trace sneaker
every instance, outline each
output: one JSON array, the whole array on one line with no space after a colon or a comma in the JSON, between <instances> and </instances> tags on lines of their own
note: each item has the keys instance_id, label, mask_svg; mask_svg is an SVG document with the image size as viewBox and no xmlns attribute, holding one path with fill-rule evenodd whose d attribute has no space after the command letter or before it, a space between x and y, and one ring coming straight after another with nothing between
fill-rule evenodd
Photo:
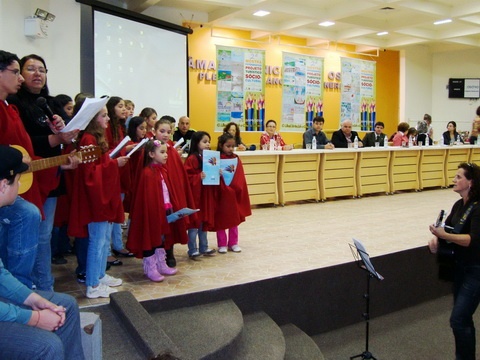
<instances>
[{"instance_id":1,"label":"sneaker","mask_svg":"<svg viewBox=\"0 0 480 360\"><path fill-rule=\"evenodd\" d=\"M123 279L115 278L107 274L105 274L105 276L99 280L101 285L102 284L103 284L110 287L114 287L122 285L123 281L121 280Z\"/></svg>"},{"instance_id":2,"label":"sneaker","mask_svg":"<svg viewBox=\"0 0 480 360\"><path fill-rule=\"evenodd\" d=\"M225 245L224 247L220 247L218 248L218 252L222 254L226 254L227 252L227 248Z\"/></svg>"},{"instance_id":3,"label":"sneaker","mask_svg":"<svg viewBox=\"0 0 480 360\"><path fill-rule=\"evenodd\" d=\"M115 293L118 291L115 289L111 288L108 286L104 284L100 283L97 287L88 286L86 294L87 298L98 298L100 297L107 298L109 297L111 293Z\"/></svg>"},{"instance_id":4,"label":"sneaker","mask_svg":"<svg viewBox=\"0 0 480 360\"><path fill-rule=\"evenodd\" d=\"M194 259L200 256L201 255L200 252L196 251L191 254L189 256L190 259Z\"/></svg>"},{"instance_id":5,"label":"sneaker","mask_svg":"<svg viewBox=\"0 0 480 360\"><path fill-rule=\"evenodd\" d=\"M214 249L208 249L202 253L202 255L207 256L214 256L216 252L216 250Z\"/></svg>"},{"instance_id":6,"label":"sneaker","mask_svg":"<svg viewBox=\"0 0 480 360\"><path fill-rule=\"evenodd\" d=\"M86 281L86 274L82 273L78 274L77 275L77 282L80 283L85 283Z\"/></svg>"},{"instance_id":7,"label":"sneaker","mask_svg":"<svg viewBox=\"0 0 480 360\"><path fill-rule=\"evenodd\" d=\"M230 250L230 251L238 253L242 251L240 247L238 245L234 245L228 249Z\"/></svg>"}]
</instances>

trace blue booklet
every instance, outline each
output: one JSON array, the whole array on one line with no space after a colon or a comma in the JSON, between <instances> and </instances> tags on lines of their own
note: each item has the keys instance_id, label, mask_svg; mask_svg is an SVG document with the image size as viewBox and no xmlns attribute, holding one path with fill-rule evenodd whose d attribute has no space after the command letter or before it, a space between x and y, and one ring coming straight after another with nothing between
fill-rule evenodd
<instances>
[{"instance_id":1,"label":"blue booklet","mask_svg":"<svg viewBox=\"0 0 480 360\"><path fill-rule=\"evenodd\" d=\"M204 150L203 153L203 172L207 175L202 181L202 185L219 185L220 181L220 151Z\"/></svg>"},{"instance_id":2,"label":"blue booklet","mask_svg":"<svg viewBox=\"0 0 480 360\"><path fill-rule=\"evenodd\" d=\"M194 213L199 211L201 209L196 209L184 208L182 209L177 211L167 216L167 219L168 223L171 223L176 221L182 218L190 215Z\"/></svg>"},{"instance_id":3,"label":"blue booklet","mask_svg":"<svg viewBox=\"0 0 480 360\"><path fill-rule=\"evenodd\" d=\"M232 181L236 171L238 163L238 158L233 158L235 159L222 159L220 160L220 164L222 171L222 175L225 183L228 187L230 185Z\"/></svg>"}]
</instances>

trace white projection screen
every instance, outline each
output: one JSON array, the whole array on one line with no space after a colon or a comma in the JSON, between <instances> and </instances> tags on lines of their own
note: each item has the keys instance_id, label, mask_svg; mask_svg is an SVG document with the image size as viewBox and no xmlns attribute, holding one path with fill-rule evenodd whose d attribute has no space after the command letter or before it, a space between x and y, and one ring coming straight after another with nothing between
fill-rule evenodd
<instances>
[{"instance_id":1,"label":"white projection screen","mask_svg":"<svg viewBox=\"0 0 480 360\"><path fill-rule=\"evenodd\" d=\"M145 107L151 107L155 109L159 117L163 115L172 115L177 121L180 116L187 115L188 106L187 75L187 39L186 35L167 30L98 11L94 11L94 65L95 71L94 86L95 96L99 97L103 95L116 96L131 100L135 103L135 116Z\"/></svg>"}]
</instances>

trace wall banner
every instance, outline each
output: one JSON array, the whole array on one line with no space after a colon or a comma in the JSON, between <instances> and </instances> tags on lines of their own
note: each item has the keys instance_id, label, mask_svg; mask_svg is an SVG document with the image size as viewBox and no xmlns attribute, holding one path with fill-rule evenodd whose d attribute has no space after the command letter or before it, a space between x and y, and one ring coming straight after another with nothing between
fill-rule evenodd
<instances>
[{"instance_id":1,"label":"wall banner","mask_svg":"<svg viewBox=\"0 0 480 360\"><path fill-rule=\"evenodd\" d=\"M236 122L242 132L264 131L265 123L265 77L264 73L265 65L265 51L263 50L216 46L216 52L217 74L217 116L216 120L215 131L223 131L224 126L229 122Z\"/></svg>"},{"instance_id":2,"label":"wall banner","mask_svg":"<svg viewBox=\"0 0 480 360\"><path fill-rule=\"evenodd\" d=\"M312 126L312 121L315 116L323 116L323 74L324 58L284 52L282 60L283 79L282 94L282 118L280 131L289 132L303 132Z\"/></svg>"},{"instance_id":3,"label":"wall banner","mask_svg":"<svg viewBox=\"0 0 480 360\"><path fill-rule=\"evenodd\" d=\"M353 129L357 131L373 131L376 120L376 62L349 58L341 58L342 85L341 88L341 121L347 120L351 120L353 125Z\"/></svg>"}]
</instances>

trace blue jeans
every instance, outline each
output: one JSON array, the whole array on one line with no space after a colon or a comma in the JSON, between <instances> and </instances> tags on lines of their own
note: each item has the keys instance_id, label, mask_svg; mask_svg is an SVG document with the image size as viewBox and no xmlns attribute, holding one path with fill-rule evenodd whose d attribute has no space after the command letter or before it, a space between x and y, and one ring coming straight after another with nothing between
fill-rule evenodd
<instances>
[{"instance_id":1,"label":"blue jeans","mask_svg":"<svg viewBox=\"0 0 480 360\"><path fill-rule=\"evenodd\" d=\"M0 347L2 354L2 358L9 359L56 359L83 360L84 356L81 339L81 332L78 306L75 299L69 295L59 293L38 291L39 295L56 304L64 306L67 310L65 324L56 331L52 332L30 326L23 324L11 322L0 322Z\"/></svg>"},{"instance_id":2,"label":"blue jeans","mask_svg":"<svg viewBox=\"0 0 480 360\"><path fill-rule=\"evenodd\" d=\"M44 211L45 219L40 224L39 236L37 254L33 271L33 280L37 290L51 291L53 290L54 280L51 270L51 239L57 201L57 197L47 198L44 204Z\"/></svg>"},{"instance_id":3,"label":"blue jeans","mask_svg":"<svg viewBox=\"0 0 480 360\"><path fill-rule=\"evenodd\" d=\"M18 196L13 204L8 206L0 207L0 257L3 261L6 269L8 269L12 275L29 288L33 287L32 273L37 252L39 230L41 219L41 215L39 209L31 203Z\"/></svg>"},{"instance_id":4,"label":"blue jeans","mask_svg":"<svg viewBox=\"0 0 480 360\"><path fill-rule=\"evenodd\" d=\"M112 232L111 236L112 246L114 250L119 251L123 249L124 247L122 237L123 230L122 229L122 224L118 223L113 223ZM109 246L108 252L108 256L112 255L111 249ZM125 193L122 193L121 196L122 201L123 201L125 197Z\"/></svg>"},{"instance_id":5,"label":"blue jeans","mask_svg":"<svg viewBox=\"0 0 480 360\"><path fill-rule=\"evenodd\" d=\"M99 280L105 276L106 267L108 252L109 247L110 249L110 237L112 230L112 223L106 222L94 222L87 225L89 234L86 273L86 286L96 286L99 284Z\"/></svg>"},{"instance_id":6,"label":"blue jeans","mask_svg":"<svg viewBox=\"0 0 480 360\"><path fill-rule=\"evenodd\" d=\"M197 230L196 228L188 229L188 254L189 256L193 254L194 252L199 251L200 253L204 253L208 249L208 245L207 232L206 232L202 230L204 224L200 224L200 226ZM199 249L197 248L196 243L196 239L198 233L199 243Z\"/></svg>"},{"instance_id":7,"label":"blue jeans","mask_svg":"<svg viewBox=\"0 0 480 360\"><path fill-rule=\"evenodd\" d=\"M475 329L473 321L473 315L477 308L480 301L480 266L463 266L456 263L454 282L454 305L450 319L450 325L453 331L455 339L456 356L456 360L475 360L476 346L476 342Z\"/></svg>"}]
</instances>

